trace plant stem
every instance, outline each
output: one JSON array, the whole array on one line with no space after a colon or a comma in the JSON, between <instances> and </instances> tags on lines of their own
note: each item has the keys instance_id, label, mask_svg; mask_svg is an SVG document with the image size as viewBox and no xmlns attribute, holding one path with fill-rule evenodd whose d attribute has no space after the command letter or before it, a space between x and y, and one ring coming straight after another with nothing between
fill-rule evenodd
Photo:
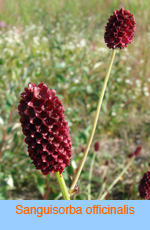
<instances>
[{"instance_id":1,"label":"plant stem","mask_svg":"<svg viewBox=\"0 0 150 230\"><path fill-rule=\"evenodd\" d=\"M101 179L103 179L101 180L105 182L103 184L102 184L99 196L98 196L97 200L99 200L102 195L104 191L106 186L106 182L104 180L105 176L106 176L108 170L108 166L107 166L104 171Z\"/></svg>"},{"instance_id":2,"label":"plant stem","mask_svg":"<svg viewBox=\"0 0 150 230\"><path fill-rule=\"evenodd\" d=\"M108 188L106 192L104 192L102 196L101 196L99 200L104 200L106 196L116 184L118 182L125 172L126 172L133 162L135 158L136 157L132 157L131 159L126 166L122 171L116 178Z\"/></svg>"},{"instance_id":3,"label":"plant stem","mask_svg":"<svg viewBox=\"0 0 150 230\"><path fill-rule=\"evenodd\" d=\"M67 189L64 179L62 175L63 174L61 174L58 172L55 173L55 174L60 187L62 194L64 200L70 200L70 196Z\"/></svg>"},{"instance_id":4,"label":"plant stem","mask_svg":"<svg viewBox=\"0 0 150 230\"><path fill-rule=\"evenodd\" d=\"M88 190L88 200L91 200L91 185L92 175L94 163L96 155L96 152L94 152L91 164L90 168L89 177Z\"/></svg>"},{"instance_id":5,"label":"plant stem","mask_svg":"<svg viewBox=\"0 0 150 230\"><path fill-rule=\"evenodd\" d=\"M96 127L100 111L104 95L106 88L110 73L114 59L116 51L115 48L112 53L111 59L109 65L108 69L104 82L102 90L100 95L98 104L96 112L94 121L91 133L85 150L81 163L78 169L77 173L73 182L70 189L69 193L71 193L71 192L74 188L77 182L84 165L86 158L90 148L90 146L92 142Z\"/></svg>"}]
</instances>

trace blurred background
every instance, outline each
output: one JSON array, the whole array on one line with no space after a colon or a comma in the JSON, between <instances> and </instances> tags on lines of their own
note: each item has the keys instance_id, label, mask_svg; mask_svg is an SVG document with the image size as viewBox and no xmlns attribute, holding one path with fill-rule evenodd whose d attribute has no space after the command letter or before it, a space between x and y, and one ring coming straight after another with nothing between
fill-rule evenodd
<instances>
[{"instance_id":1,"label":"blurred background","mask_svg":"<svg viewBox=\"0 0 150 230\"><path fill-rule=\"evenodd\" d=\"M149 56L150 50L150 0L126 0L122 1L116 0L112 1L88 0L38 0L34 1L28 0L0 0L0 158L0 199L61 199L60 192L55 175L43 176L31 163L21 129L17 108L20 98L20 94L31 81L37 84L44 82L51 88L55 89L58 97L62 99L65 110L66 118L68 122L73 146L73 152L71 164L63 174L68 186L71 185L71 177L75 173L81 158L91 130L97 104L112 51L107 48L104 42L104 30L108 19L115 9L125 8L134 14L136 22L136 32L133 42L125 49L117 52L104 100L93 143L83 171L79 181L79 193L74 195L73 199L89 199L89 183L91 187L91 199L97 199L108 187L129 161L129 154L135 151L138 146L142 146L141 152L127 172L114 187L107 199L140 199L138 192L139 181L148 169L150 161L150 60ZM89 176L91 162L94 162L93 169ZM95 143L100 146L95 151Z\"/></svg>"}]
</instances>

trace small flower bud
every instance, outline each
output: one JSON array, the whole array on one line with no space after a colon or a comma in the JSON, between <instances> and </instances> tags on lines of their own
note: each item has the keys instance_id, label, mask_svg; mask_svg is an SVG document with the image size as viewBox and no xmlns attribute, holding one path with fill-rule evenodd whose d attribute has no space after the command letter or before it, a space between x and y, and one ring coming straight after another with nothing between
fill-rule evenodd
<instances>
[{"instance_id":1,"label":"small flower bud","mask_svg":"<svg viewBox=\"0 0 150 230\"><path fill-rule=\"evenodd\" d=\"M95 142L94 147L95 151L99 151L100 150L100 146L99 142Z\"/></svg>"},{"instance_id":2,"label":"small flower bud","mask_svg":"<svg viewBox=\"0 0 150 230\"><path fill-rule=\"evenodd\" d=\"M109 161L107 159L105 162L106 167L107 166L109 165Z\"/></svg>"},{"instance_id":3,"label":"small flower bud","mask_svg":"<svg viewBox=\"0 0 150 230\"><path fill-rule=\"evenodd\" d=\"M136 155L135 154L134 152L131 153L127 156L130 158L131 158Z\"/></svg>"},{"instance_id":4,"label":"small flower bud","mask_svg":"<svg viewBox=\"0 0 150 230\"><path fill-rule=\"evenodd\" d=\"M139 156L140 152L141 152L142 146L138 146L135 151L135 153L134 151L135 156Z\"/></svg>"}]
</instances>

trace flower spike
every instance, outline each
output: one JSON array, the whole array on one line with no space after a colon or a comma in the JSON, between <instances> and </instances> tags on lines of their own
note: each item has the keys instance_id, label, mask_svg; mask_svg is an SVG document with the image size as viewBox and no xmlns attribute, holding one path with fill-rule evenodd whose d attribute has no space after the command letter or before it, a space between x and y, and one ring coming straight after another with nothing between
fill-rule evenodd
<instances>
[{"instance_id":1,"label":"flower spike","mask_svg":"<svg viewBox=\"0 0 150 230\"><path fill-rule=\"evenodd\" d=\"M146 199L146 200L150 199L150 170L146 172L140 182L139 187L139 191L141 198Z\"/></svg>"},{"instance_id":2,"label":"flower spike","mask_svg":"<svg viewBox=\"0 0 150 230\"><path fill-rule=\"evenodd\" d=\"M135 20L133 16L128 10L124 10L124 8L122 8L118 11L119 10L115 10L113 14L108 20L107 27L106 25L106 30L104 36L105 43L107 44L108 48L113 49L118 48L123 49L128 46L127 45L131 43L134 35L135 27Z\"/></svg>"},{"instance_id":3,"label":"flower spike","mask_svg":"<svg viewBox=\"0 0 150 230\"><path fill-rule=\"evenodd\" d=\"M21 95L22 98L18 107L23 134L26 136L25 140L26 144L27 142L29 155L34 164L37 169L41 170L44 175L48 175L51 171L53 173L58 172L61 174L66 166L70 165L70 159L72 154L71 147L72 145L68 129L68 123L65 121L64 108L59 98L55 96L55 90L47 88L46 84L42 83L37 86L33 83L29 83L28 88L25 88L23 93Z\"/></svg>"}]
</instances>

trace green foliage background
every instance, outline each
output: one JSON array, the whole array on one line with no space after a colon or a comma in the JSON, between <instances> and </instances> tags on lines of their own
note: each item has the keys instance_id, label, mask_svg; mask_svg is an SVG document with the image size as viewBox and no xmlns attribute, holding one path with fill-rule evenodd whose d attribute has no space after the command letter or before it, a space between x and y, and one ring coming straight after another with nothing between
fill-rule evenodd
<instances>
[{"instance_id":1,"label":"green foliage background","mask_svg":"<svg viewBox=\"0 0 150 230\"><path fill-rule=\"evenodd\" d=\"M68 120L73 146L73 153L71 165L64 173L68 187L71 183L70 175L74 174L82 155L82 150L85 146L91 130L99 95L101 90L111 54L111 50L106 47L103 39L105 26L109 17L115 10L123 6L134 14L136 21L136 32L132 44L126 49L117 52L104 100L93 144L97 141L100 143L100 149L96 154L91 184L92 188L92 198L96 200L105 182L105 189L124 167L128 159L128 154L135 150L138 145L142 145L142 151L128 172L114 188L108 199L140 199L138 193L138 184L144 172L148 170L150 159L150 62L149 54L150 50L150 27L149 20L150 0L109 1L67 0L38 0L34 1L28 0L23 1L15 0L0 0L0 20L5 22L5 28L0 27L0 130L1 166L0 177L1 181L0 190L0 199L61 199L59 189L54 175L44 176L34 168L29 158L21 129L17 108L20 98L20 94L28 83L32 81L36 83L45 82L50 88L54 88L61 99L65 108L66 119ZM91 149L79 182L79 192L72 199L88 199L89 171L94 151L94 144ZM105 165L105 160L109 160L109 166Z\"/></svg>"}]
</instances>

